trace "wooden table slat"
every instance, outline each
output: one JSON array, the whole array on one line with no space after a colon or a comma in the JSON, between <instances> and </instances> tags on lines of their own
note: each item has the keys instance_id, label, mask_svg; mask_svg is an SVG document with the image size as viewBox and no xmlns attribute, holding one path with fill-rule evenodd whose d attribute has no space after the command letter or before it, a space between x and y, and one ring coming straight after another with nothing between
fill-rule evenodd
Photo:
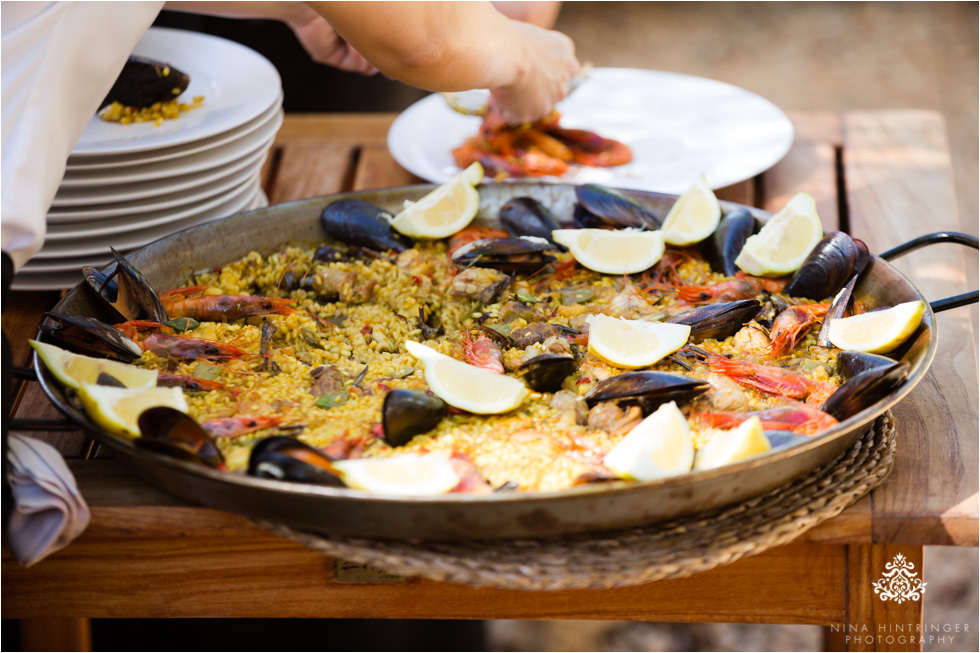
<instances>
[{"instance_id":1,"label":"wooden table slat","mask_svg":"<svg viewBox=\"0 0 980 653\"><path fill-rule=\"evenodd\" d=\"M463 618L611 619L641 621L690 621L829 624L841 621L844 610L842 578L846 562L841 546L790 545L688 578L617 589L538 592L473 588L412 578L403 583L338 583L332 559L281 538L257 531L246 539L189 537L177 531L168 538L114 537L88 531L69 547L29 571L4 563L3 618L55 616L118 617L265 617L273 610L277 617L394 618ZM744 588L762 586L768 590L748 596ZM115 553L110 561L103 556L107 546Z\"/></svg>"},{"instance_id":2,"label":"wooden table slat","mask_svg":"<svg viewBox=\"0 0 980 653\"><path fill-rule=\"evenodd\" d=\"M762 175L763 200L762 207L768 211L775 213L783 209L793 196L802 190L813 196L817 206L817 213L826 232L841 229L838 207L838 192L836 162L836 149L826 144L807 144L795 147L778 163Z\"/></svg>"},{"instance_id":3,"label":"wooden table slat","mask_svg":"<svg viewBox=\"0 0 980 653\"><path fill-rule=\"evenodd\" d=\"M900 436L896 469L891 478L873 494L875 542L977 545L978 494L978 394L975 337L971 332L970 313L976 306L951 310L938 315L939 345L930 373L910 395L893 410ZM849 112L844 119L844 167L847 184L847 201L853 235L864 240L873 251L882 251L928 232L960 229L942 118L934 112L906 111L884 112ZM966 291L962 250L952 244L922 249L893 261L930 300ZM944 515L948 521L937 528L936 515ZM972 528L958 528L972 521Z\"/></svg>"}]
</instances>

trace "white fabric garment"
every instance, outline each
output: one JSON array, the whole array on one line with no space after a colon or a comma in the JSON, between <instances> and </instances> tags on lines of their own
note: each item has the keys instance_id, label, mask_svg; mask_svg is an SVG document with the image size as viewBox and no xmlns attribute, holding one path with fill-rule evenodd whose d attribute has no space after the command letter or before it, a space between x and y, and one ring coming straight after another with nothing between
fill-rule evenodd
<instances>
[{"instance_id":1,"label":"white fabric garment","mask_svg":"<svg viewBox=\"0 0 980 653\"><path fill-rule=\"evenodd\" d=\"M28 567L66 546L86 528L90 520L90 512L77 487L74 477L58 451L42 441L10 434L9 439L9 478L15 505L8 528L7 544L18 563Z\"/></svg>"},{"instance_id":2,"label":"white fabric garment","mask_svg":"<svg viewBox=\"0 0 980 653\"><path fill-rule=\"evenodd\" d=\"M63 176L68 156L124 65L131 51L161 10L164 2L1 2L0 7L0 70L2 133L0 145L0 219L2 223L2 250L10 255L17 269L44 245L45 217Z\"/></svg>"}]
</instances>

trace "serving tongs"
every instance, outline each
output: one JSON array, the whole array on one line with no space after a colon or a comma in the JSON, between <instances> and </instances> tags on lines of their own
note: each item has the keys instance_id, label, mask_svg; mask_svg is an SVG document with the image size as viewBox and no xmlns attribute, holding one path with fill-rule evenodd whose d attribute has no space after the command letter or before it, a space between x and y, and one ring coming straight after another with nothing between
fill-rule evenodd
<instances>
[{"instance_id":1,"label":"serving tongs","mask_svg":"<svg viewBox=\"0 0 980 653\"><path fill-rule=\"evenodd\" d=\"M489 107L490 93L488 89L473 89L466 91L441 93L449 107L460 114L479 117L485 115ZM591 62L585 62L580 68L579 72L569 81L567 98L589 77L593 66Z\"/></svg>"}]
</instances>

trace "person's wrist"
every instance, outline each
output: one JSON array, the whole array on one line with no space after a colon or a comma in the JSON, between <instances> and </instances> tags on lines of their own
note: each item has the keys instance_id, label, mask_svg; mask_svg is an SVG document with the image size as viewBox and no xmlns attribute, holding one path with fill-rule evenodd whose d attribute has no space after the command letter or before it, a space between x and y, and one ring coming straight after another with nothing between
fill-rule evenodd
<instances>
[{"instance_id":1,"label":"person's wrist","mask_svg":"<svg viewBox=\"0 0 980 653\"><path fill-rule=\"evenodd\" d=\"M316 11L304 2L283 2L283 16L279 19L293 29L301 28L307 25L312 21L317 19L321 16Z\"/></svg>"}]
</instances>

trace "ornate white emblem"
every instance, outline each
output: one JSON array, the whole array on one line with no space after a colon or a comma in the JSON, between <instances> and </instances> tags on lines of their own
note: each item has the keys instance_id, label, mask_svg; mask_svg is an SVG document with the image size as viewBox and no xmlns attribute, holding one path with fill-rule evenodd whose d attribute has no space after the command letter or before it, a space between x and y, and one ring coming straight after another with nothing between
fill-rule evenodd
<instances>
[{"instance_id":1,"label":"ornate white emblem","mask_svg":"<svg viewBox=\"0 0 980 653\"><path fill-rule=\"evenodd\" d=\"M920 600L925 590L926 583L917 578L919 572L914 572L914 564L910 562L901 554L897 554L891 562L885 565L886 570L878 581L873 584L874 591L883 600L893 600L901 604L907 600Z\"/></svg>"}]
</instances>

